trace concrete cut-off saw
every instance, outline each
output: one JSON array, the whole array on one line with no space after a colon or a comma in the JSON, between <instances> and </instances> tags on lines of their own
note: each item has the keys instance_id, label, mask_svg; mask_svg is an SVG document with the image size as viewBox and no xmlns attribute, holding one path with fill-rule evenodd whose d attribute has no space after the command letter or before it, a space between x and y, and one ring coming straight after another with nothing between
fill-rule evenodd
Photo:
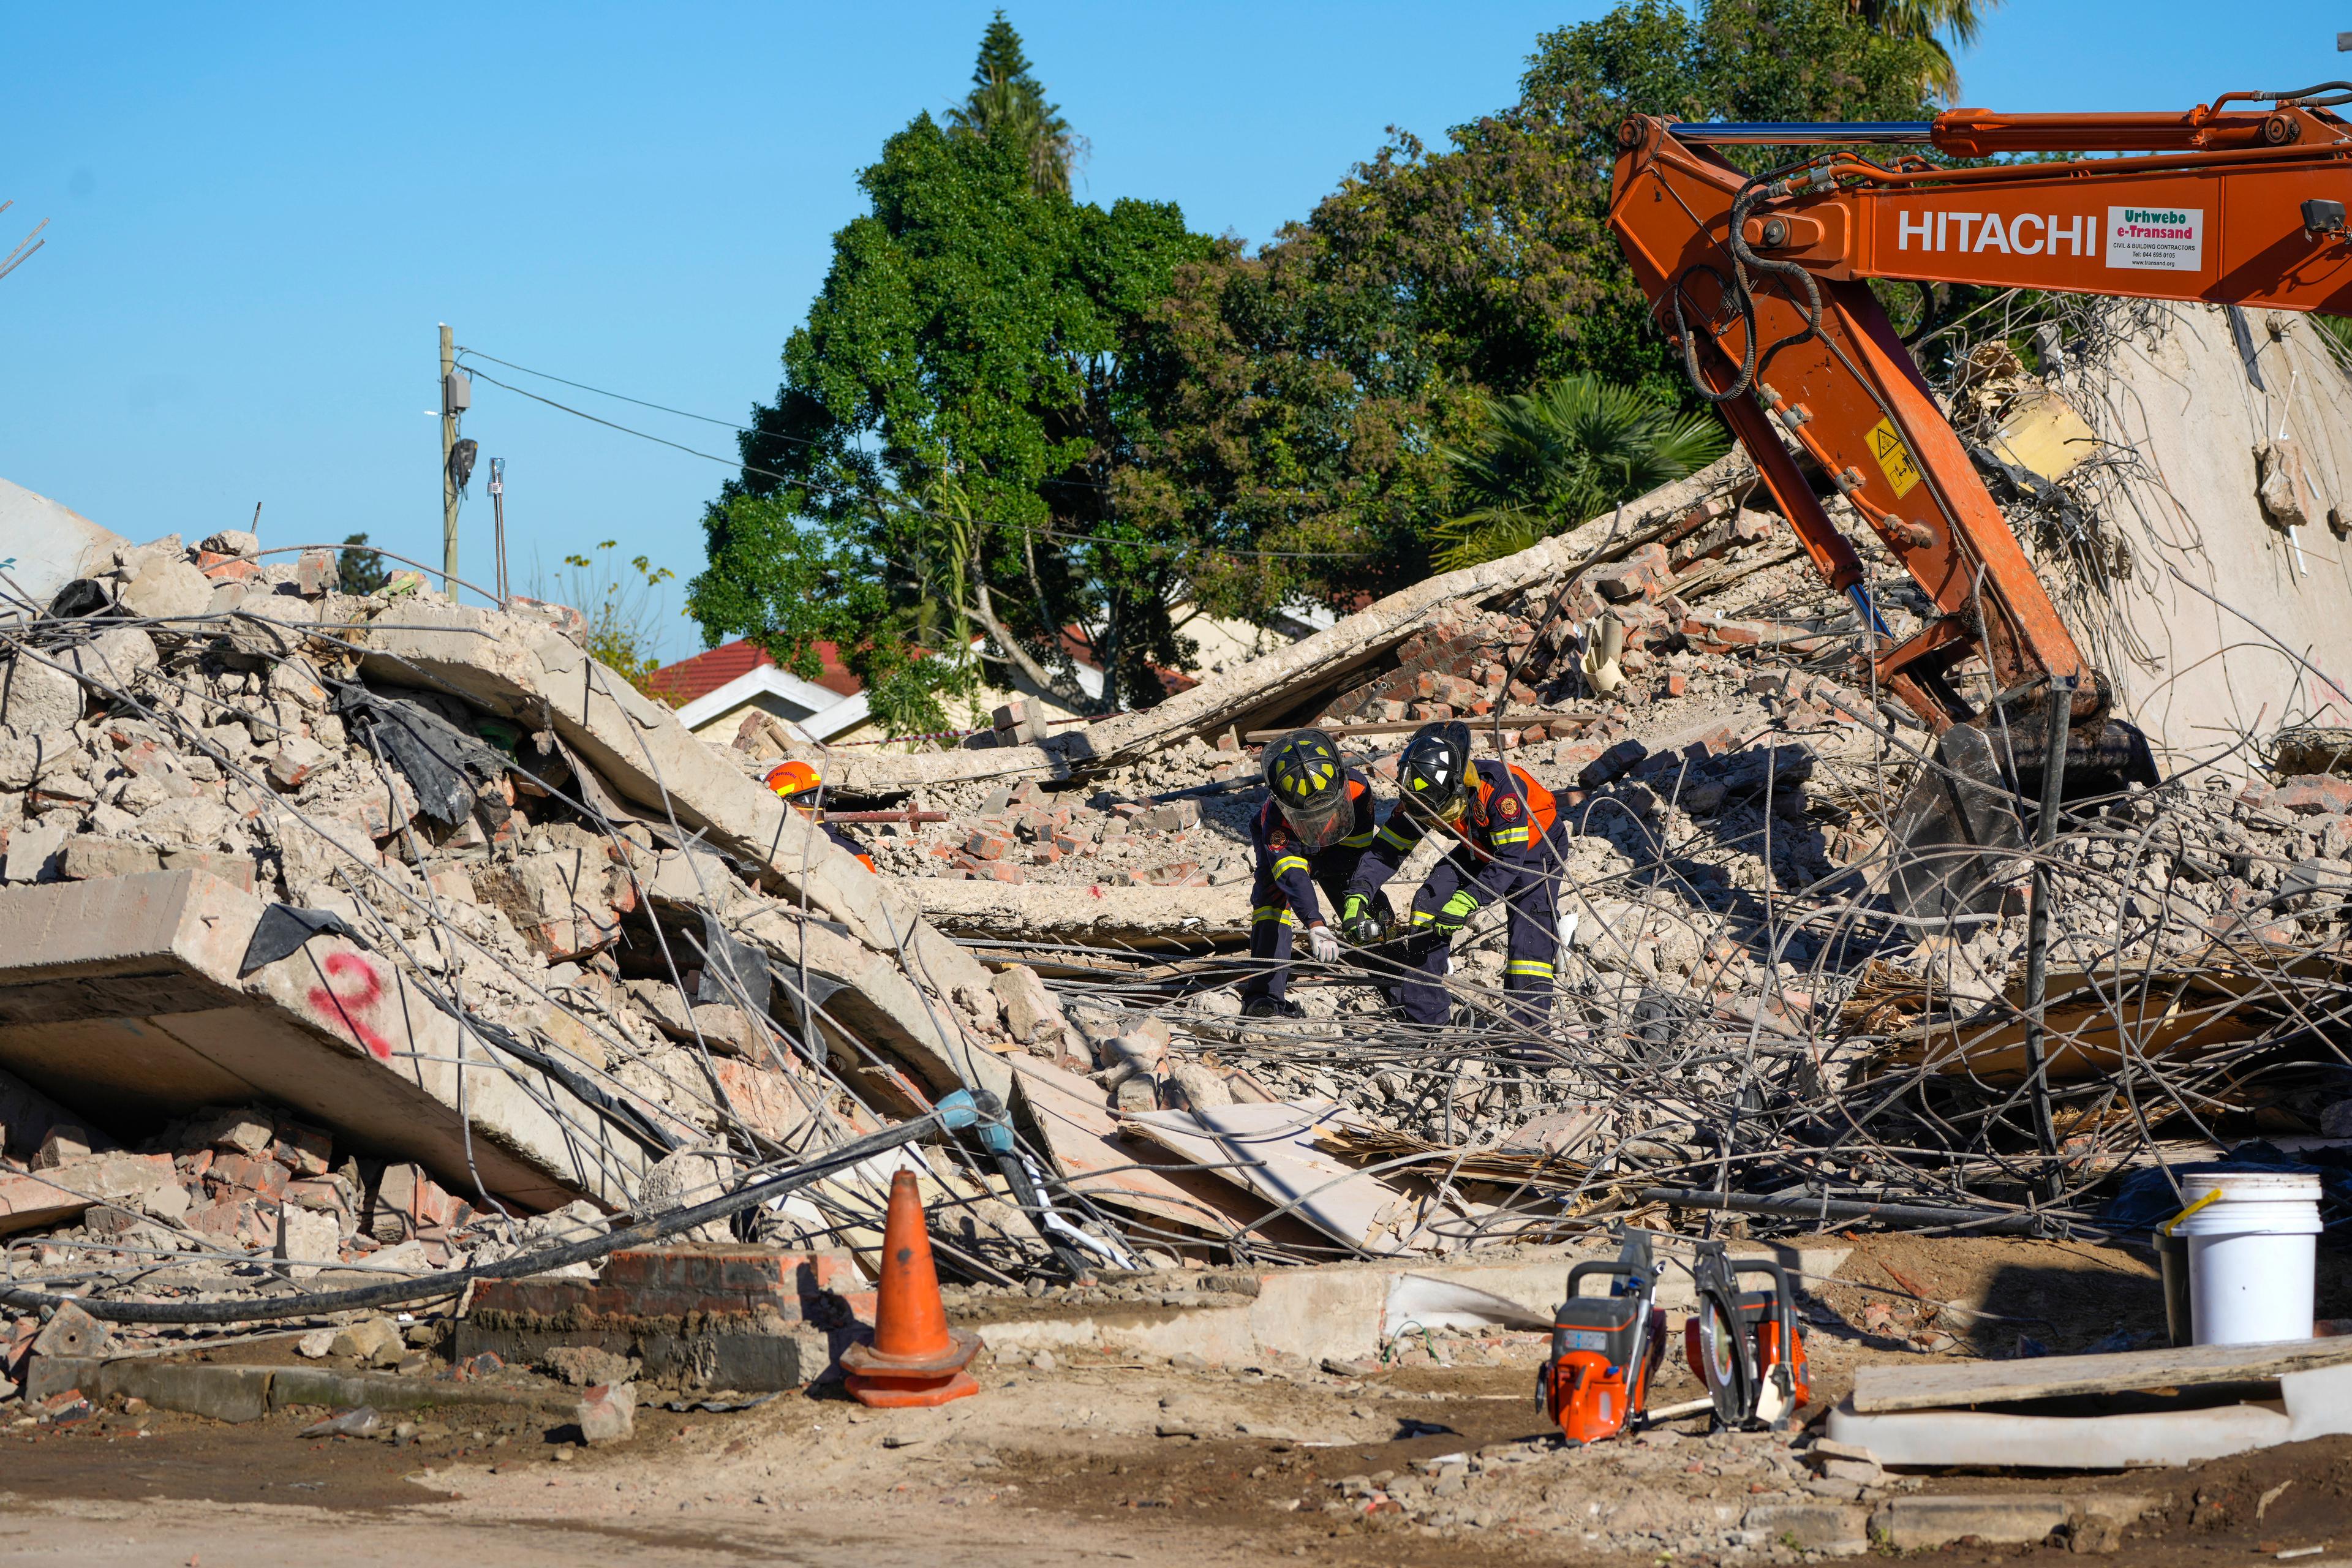
<instances>
[{"instance_id":1,"label":"concrete cut-off saw","mask_svg":"<svg viewBox=\"0 0 2352 1568\"><path fill-rule=\"evenodd\" d=\"M1539 1373L1538 1398L1546 1415L1559 1424L1569 1443L1581 1445L1615 1436L1645 1408L1651 1378L1663 1357L1665 1336L1664 1312L1654 1305L1655 1284L1664 1266L1654 1260L1648 1235L1620 1228L1621 1254L1615 1262L1580 1262L1568 1274L1567 1298L1556 1310L1550 1353ZM1579 1286L1585 1278L1608 1276L1613 1283L1606 1295L1580 1296Z\"/></svg>"},{"instance_id":2,"label":"concrete cut-off saw","mask_svg":"<svg viewBox=\"0 0 2352 1568\"><path fill-rule=\"evenodd\" d=\"M1807 1359L1798 1326L1794 1297L1786 1268L1772 1259L1732 1259L1721 1241L1703 1241L1691 1268L1697 1305L1685 1330L1685 1358L1707 1390L1718 1426L1740 1430L1760 1426L1784 1432L1791 1417L1810 1398ZM1741 1293L1736 1278L1740 1273L1763 1273L1771 1276L1771 1289Z\"/></svg>"},{"instance_id":3,"label":"concrete cut-off saw","mask_svg":"<svg viewBox=\"0 0 2352 1568\"><path fill-rule=\"evenodd\" d=\"M1649 1235L1619 1226L1613 1233L1622 1246L1617 1260L1579 1263L1569 1273L1566 1298L1555 1311L1550 1352L1538 1373L1538 1405L1573 1446L1601 1441L1637 1426L1649 1415L1649 1395L1667 1340L1665 1312L1656 1305L1656 1285L1665 1265L1654 1258ZM1706 1399L1661 1415L1693 1414L1710 1407L1718 1428L1783 1430L1810 1396L1807 1363L1790 1281L1784 1267L1770 1259L1733 1259L1720 1241L1702 1241L1690 1265L1697 1307L1685 1328L1685 1357L1706 1390ZM1770 1275L1770 1289L1742 1292L1737 1279L1742 1272ZM1605 1294L1580 1295L1580 1283L1596 1276L1612 1281Z\"/></svg>"}]
</instances>

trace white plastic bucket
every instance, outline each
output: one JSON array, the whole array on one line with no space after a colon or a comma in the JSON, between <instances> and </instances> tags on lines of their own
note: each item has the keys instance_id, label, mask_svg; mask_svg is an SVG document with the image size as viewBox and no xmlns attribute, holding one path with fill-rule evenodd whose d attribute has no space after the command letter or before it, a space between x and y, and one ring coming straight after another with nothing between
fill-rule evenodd
<instances>
[{"instance_id":1,"label":"white plastic bucket","mask_svg":"<svg viewBox=\"0 0 2352 1568\"><path fill-rule=\"evenodd\" d=\"M2188 1238L2193 1339L2197 1344L2240 1344L2309 1339L2314 1326L2315 1239L2322 1228L2318 1207L2323 1190L2317 1174L2263 1172L2216 1172L2187 1175L2182 1187L2187 1203L2194 1204L2217 1189L2221 1195L2179 1224L2176 1233Z\"/></svg>"}]
</instances>

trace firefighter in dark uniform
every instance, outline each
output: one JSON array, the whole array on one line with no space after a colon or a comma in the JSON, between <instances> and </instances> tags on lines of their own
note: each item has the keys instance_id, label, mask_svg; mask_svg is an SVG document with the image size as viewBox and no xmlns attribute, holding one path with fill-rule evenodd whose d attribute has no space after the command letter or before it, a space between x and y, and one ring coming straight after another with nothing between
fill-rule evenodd
<instances>
[{"instance_id":1,"label":"firefighter in dark uniform","mask_svg":"<svg viewBox=\"0 0 2352 1568\"><path fill-rule=\"evenodd\" d=\"M877 870L870 854L863 844L845 830L815 816L824 781L815 766L804 761L793 760L773 768L764 776L768 787L801 813L814 819L816 825L835 846L853 855L869 871Z\"/></svg>"},{"instance_id":2,"label":"firefighter in dark uniform","mask_svg":"<svg viewBox=\"0 0 2352 1568\"><path fill-rule=\"evenodd\" d=\"M1374 921L1389 910L1375 883L1371 900L1348 893L1360 862L1375 841L1375 797L1364 775L1345 764L1330 737L1317 729L1297 731L1266 749L1264 772L1269 796L1251 822L1256 871L1252 891L1251 955L1258 963L1241 989L1245 1016L1297 1016L1298 1009L1284 996L1295 931L1304 931L1312 955L1318 963L1335 963L1342 952L1318 898L1318 886L1333 904Z\"/></svg>"},{"instance_id":3,"label":"firefighter in dark uniform","mask_svg":"<svg viewBox=\"0 0 2352 1568\"><path fill-rule=\"evenodd\" d=\"M1396 1005L1414 1023L1444 1026L1450 1013L1444 980L1450 970L1449 941L1479 908L1500 899L1507 908L1506 1010L1531 1029L1543 1027L1551 1011L1558 940L1551 832L1558 814L1552 795L1523 769L1496 760L1473 759L1467 724L1453 721L1431 723L1415 733L1399 762L1400 801L1357 866L1349 889L1354 895L1380 889L1430 831L1442 829L1457 842L1419 889L1412 906L1407 962L1420 975L1396 986Z\"/></svg>"}]
</instances>

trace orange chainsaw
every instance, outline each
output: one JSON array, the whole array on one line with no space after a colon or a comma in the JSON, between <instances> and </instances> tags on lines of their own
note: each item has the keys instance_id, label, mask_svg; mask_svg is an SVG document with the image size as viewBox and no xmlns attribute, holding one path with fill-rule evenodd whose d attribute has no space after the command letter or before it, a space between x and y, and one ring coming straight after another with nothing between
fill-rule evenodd
<instances>
[{"instance_id":1,"label":"orange chainsaw","mask_svg":"<svg viewBox=\"0 0 2352 1568\"><path fill-rule=\"evenodd\" d=\"M1655 1284L1663 1266L1654 1261L1648 1236L1620 1226L1621 1254L1616 1262L1586 1262L1573 1267L1567 1279L1567 1300L1556 1310L1550 1353L1538 1375L1538 1402L1546 1415L1559 1424L1569 1444L1580 1445L1614 1436L1645 1409L1652 1375L1663 1357L1665 1334L1664 1312L1654 1305ZM1607 1276L1615 1281L1607 1295L1579 1296L1579 1283L1589 1276Z\"/></svg>"},{"instance_id":2,"label":"orange chainsaw","mask_svg":"<svg viewBox=\"0 0 2352 1568\"><path fill-rule=\"evenodd\" d=\"M1810 1399L1807 1358L1799 1331L1792 1287L1783 1267L1771 1259L1732 1259L1721 1241L1701 1242L1691 1268L1697 1307L1685 1327L1685 1356L1707 1390L1718 1426L1738 1431L1759 1424L1784 1432L1792 1415ZM1772 1278L1772 1289L1741 1293L1735 1279L1739 1273L1769 1273Z\"/></svg>"}]
</instances>

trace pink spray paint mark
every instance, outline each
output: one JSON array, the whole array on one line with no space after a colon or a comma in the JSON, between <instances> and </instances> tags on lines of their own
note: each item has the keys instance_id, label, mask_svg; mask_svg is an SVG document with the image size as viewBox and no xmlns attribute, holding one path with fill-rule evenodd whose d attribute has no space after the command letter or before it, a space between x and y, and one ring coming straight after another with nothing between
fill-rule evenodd
<instances>
[{"instance_id":1,"label":"pink spray paint mark","mask_svg":"<svg viewBox=\"0 0 2352 1568\"><path fill-rule=\"evenodd\" d=\"M336 952L326 958L324 969L331 982L339 981L351 972L357 971L360 979L349 992L339 991L331 985L313 987L308 992L308 1002L322 1018L330 1015L378 1060L390 1060L394 1047L359 1015L372 1013L383 995L382 981L372 964L359 954Z\"/></svg>"}]
</instances>

